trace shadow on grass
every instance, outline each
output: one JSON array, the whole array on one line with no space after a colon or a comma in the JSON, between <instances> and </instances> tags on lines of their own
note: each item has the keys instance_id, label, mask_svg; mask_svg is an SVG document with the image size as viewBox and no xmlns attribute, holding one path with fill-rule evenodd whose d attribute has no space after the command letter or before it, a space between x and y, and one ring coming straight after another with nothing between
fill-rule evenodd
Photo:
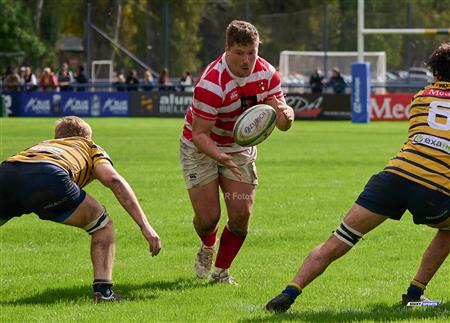
<instances>
[{"instance_id":1,"label":"shadow on grass","mask_svg":"<svg viewBox=\"0 0 450 323\"><path fill-rule=\"evenodd\" d=\"M141 284L116 284L113 289L124 297L124 301L139 301L153 299L157 297L156 295L158 291L166 291L183 290L207 287L210 286L203 281L196 278L180 278L173 281L162 281L148 282ZM37 294L25 297L12 301L0 301L0 305L28 305L65 303L83 302L91 298L92 289L92 285L81 285L83 286L54 288L47 289Z\"/></svg>"},{"instance_id":2,"label":"shadow on grass","mask_svg":"<svg viewBox=\"0 0 450 323\"><path fill-rule=\"evenodd\" d=\"M242 319L238 321L242 323L261 322L301 321L308 322L346 322L371 321L375 322L398 321L405 321L425 319L448 319L450 316L450 302L446 302L436 307L415 307L413 308L400 305L375 304L365 309L353 309L349 308L340 310L328 310L288 311L287 313L275 314L265 317Z\"/></svg>"}]
</instances>

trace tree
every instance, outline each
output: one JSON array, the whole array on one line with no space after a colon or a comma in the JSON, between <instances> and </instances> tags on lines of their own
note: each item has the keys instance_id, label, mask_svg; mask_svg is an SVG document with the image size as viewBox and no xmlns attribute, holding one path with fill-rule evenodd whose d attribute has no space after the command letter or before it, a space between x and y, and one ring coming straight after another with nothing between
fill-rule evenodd
<instances>
[{"instance_id":1,"label":"tree","mask_svg":"<svg viewBox=\"0 0 450 323\"><path fill-rule=\"evenodd\" d=\"M23 57L19 56L11 59L0 59L0 66L3 70L6 65L13 64L18 64L25 60L29 63L33 63L45 53L46 47L36 35L31 12L29 8L22 1L4 0L0 0L0 30L0 52L24 52L25 56Z\"/></svg>"}]
</instances>

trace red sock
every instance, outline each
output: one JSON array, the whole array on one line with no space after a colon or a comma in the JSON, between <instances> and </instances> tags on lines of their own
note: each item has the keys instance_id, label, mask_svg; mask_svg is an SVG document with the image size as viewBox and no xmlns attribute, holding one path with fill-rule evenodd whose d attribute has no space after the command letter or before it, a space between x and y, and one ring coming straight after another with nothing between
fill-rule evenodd
<instances>
[{"instance_id":1,"label":"red sock","mask_svg":"<svg viewBox=\"0 0 450 323\"><path fill-rule=\"evenodd\" d=\"M212 235L202 236L199 235L202 241L205 246L211 247L215 245L218 228L218 225Z\"/></svg>"},{"instance_id":2,"label":"red sock","mask_svg":"<svg viewBox=\"0 0 450 323\"><path fill-rule=\"evenodd\" d=\"M230 268L231 264L233 261L245 240L245 236L238 236L230 232L226 226L225 226L220 239L220 244L218 252L215 263L216 267L225 269Z\"/></svg>"}]
</instances>

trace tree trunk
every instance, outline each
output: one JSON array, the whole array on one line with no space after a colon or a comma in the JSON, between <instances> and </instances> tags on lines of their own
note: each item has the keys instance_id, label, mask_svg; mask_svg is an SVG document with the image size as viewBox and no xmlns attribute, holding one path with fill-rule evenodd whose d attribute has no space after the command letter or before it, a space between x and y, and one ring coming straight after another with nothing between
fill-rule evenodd
<instances>
[{"instance_id":1,"label":"tree trunk","mask_svg":"<svg viewBox=\"0 0 450 323\"><path fill-rule=\"evenodd\" d=\"M40 35L40 28L41 22L42 12L44 1L45 0L37 0L36 3L36 9L35 22L35 26L37 35Z\"/></svg>"}]
</instances>

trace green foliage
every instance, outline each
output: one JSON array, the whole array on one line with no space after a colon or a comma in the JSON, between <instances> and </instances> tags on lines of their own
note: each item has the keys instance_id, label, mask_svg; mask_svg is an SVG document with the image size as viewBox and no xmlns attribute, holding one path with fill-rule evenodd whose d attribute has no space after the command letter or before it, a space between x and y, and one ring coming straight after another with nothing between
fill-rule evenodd
<instances>
[{"instance_id":1,"label":"green foliage","mask_svg":"<svg viewBox=\"0 0 450 323\"><path fill-rule=\"evenodd\" d=\"M203 0L185 0L183 6L178 5L178 0L172 0L170 3L171 21L170 19L171 33L169 37L170 41L170 51L173 55L170 55L170 65L173 75L180 75L184 70L195 71L202 67L197 55L202 46L202 42L198 34L199 27L201 20L201 11L205 1Z\"/></svg>"},{"instance_id":2,"label":"green foliage","mask_svg":"<svg viewBox=\"0 0 450 323\"><path fill-rule=\"evenodd\" d=\"M427 296L445 303L437 308L401 308L400 299L419 265L422 253L435 233L434 229L413 224L409 213L400 221L387 221L370 233L344 257L336 262L306 289L288 313L280 315L268 314L263 308L266 302L281 291L296 272L300 263L310 250L326 239L337 226L362 189L368 178L381 169L389 159L397 153L406 136L408 124L404 122L375 122L365 125L358 125L347 122L296 122L291 130L285 133L275 130L269 139L258 147L258 185L249 234L230 271L239 283L238 287L212 285L194 276L194 257L200 242L192 226L192 210L179 167L178 148L183 119L143 118L89 118L94 140L108 152L118 170L132 185L150 221L162 238L162 251L153 259L139 229L123 210L110 191L98 183L89 184L85 190L106 206L114 222L117 243L114 276L115 287L128 299L124 303L94 305L91 299L92 272L89 253L89 237L84 231L48 221L40 221L32 214L13 219L0 228L0 250L1 322L409 322L448 322L450 311L448 287L450 268L448 258L427 287ZM0 160L39 141L53 136L54 118L2 118L0 122ZM226 210L222 207L221 229L226 221Z\"/></svg>"},{"instance_id":3,"label":"green foliage","mask_svg":"<svg viewBox=\"0 0 450 323\"><path fill-rule=\"evenodd\" d=\"M258 27L263 42L260 49L261 55L274 65L278 64L279 55L282 50L297 50L320 51L324 49L324 8L326 4L328 21L328 51L356 51L357 0L247 0L97 0L90 1L92 22L109 36L115 38L127 49L157 72L161 71L165 64L164 51L164 4L169 4L169 40L168 66L171 76L179 76L183 70L190 70L197 74L211 61L223 53L225 28L232 19L247 19ZM0 50L8 52L21 51L26 53L26 57L13 59L0 59L0 69L8 64L26 61L36 65L49 65L56 67L59 63L60 55L56 43L64 34L84 37L87 0L0 0ZM450 2L434 0L379 0L365 2L365 28L447 28L450 20ZM422 66L425 59L441 41L448 40L448 35L431 36L419 35L366 35L364 48L369 51L386 51L388 69L404 69L409 62L406 58L411 58L411 65ZM137 68L142 77L143 71L136 63L92 30L91 59L113 59L117 68L130 69ZM408 27L408 10L411 14L411 25ZM248 3L248 17L244 17ZM39 3L43 4L42 9L37 8Z\"/></svg>"},{"instance_id":4,"label":"green foliage","mask_svg":"<svg viewBox=\"0 0 450 323\"><path fill-rule=\"evenodd\" d=\"M0 0L0 51L5 52L16 52L23 51L26 55L23 57L17 57L13 59L0 59L0 69L8 64L19 64L24 59L29 62L33 62L46 52L46 47L35 33L35 28L33 24L33 17L30 9L26 1Z\"/></svg>"}]
</instances>

